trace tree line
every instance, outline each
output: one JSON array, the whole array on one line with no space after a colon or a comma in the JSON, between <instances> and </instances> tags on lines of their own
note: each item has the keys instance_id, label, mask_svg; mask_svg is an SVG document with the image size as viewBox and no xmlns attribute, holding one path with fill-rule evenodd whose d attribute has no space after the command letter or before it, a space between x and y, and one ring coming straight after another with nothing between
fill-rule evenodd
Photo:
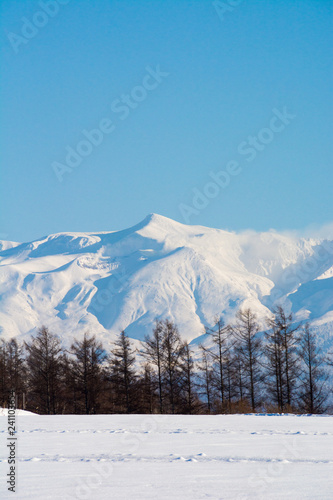
<instances>
[{"instance_id":1,"label":"tree line","mask_svg":"<svg viewBox=\"0 0 333 500\"><path fill-rule=\"evenodd\" d=\"M197 414L272 412L324 413L332 410L329 400L332 390L329 370L333 363L318 345L315 334L308 324L296 324L292 314L287 314L282 307L277 307L267 322L267 330L262 332L255 314L249 309L237 311L234 323L226 325L221 318L217 318L213 328L206 328L206 342L196 348L181 339L177 326L167 319L156 321L151 335L147 335L139 348L133 346L133 342L122 330L108 352L94 335L85 332L82 340L74 340L69 350L64 348L59 337L43 325L31 339L21 344L15 339L2 342L0 348L0 406L7 406L9 392L14 388L18 407L42 414L148 413Z\"/></svg>"}]
</instances>

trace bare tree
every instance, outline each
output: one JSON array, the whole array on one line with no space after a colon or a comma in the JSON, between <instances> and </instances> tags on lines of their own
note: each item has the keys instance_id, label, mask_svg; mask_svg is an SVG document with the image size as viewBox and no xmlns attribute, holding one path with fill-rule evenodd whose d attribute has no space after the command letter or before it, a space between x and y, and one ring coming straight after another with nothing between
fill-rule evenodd
<instances>
[{"instance_id":1,"label":"bare tree","mask_svg":"<svg viewBox=\"0 0 333 500\"><path fill-rule=\"evenodd\" d=\"M199 371L198 376L199 380L198 384L199 386L200 395L203 395L205 400L207 403L207 409L209 414L211 413L214 394L214 378L212 365L211 361L211 357L207 349L201 345L200 347L201 353L201 360L197 366Z\"/></svg>"},{"instance_id":2,"label":"bare tree","mask_svg":"<svg viewBox=\"0 0 333 500\"><path fill-rule=\"evenodd\" d=\"M156 389L156 385L153 371L151 365L147 362L145 362L142 371L139 375L137 384L138 402L138 409L140 413L155 413L158 408L158 397Z\"/></svg>"},{"instance_id":3,"label":"bare tree","mask_svg":"<svg viewBox=\"0 0 333 500\"><path fill-rule=\"evenodd\" d=\"M225 383L226 405L226 409L230 414L232 411L232 405L235 398L237 392L236 389L236 378L237 368L236 359L234 355L234 350L229 350L225 359Z\"/></svg>"},{"instance_id":4,"label":"bare tree","mask_svg":"<svg viewBox=\"0 0 333 500\"><path fill-rule=\"evenodd\" d=\"M87 414L96 413L98 409L98 397L101 390L102 382L102 373L101 366L106 357L105 351L101 342L97 341L96 337L85 333L81 341L75 339L71 347L71 352L72 356L71 363L71 367L74 383L74 389L77 396L77 401L83 407L83 411Z\"/></svg>"},{"instance_id":5,"label":"bare tree","mask_svg":"<svg viewBox=\"0 0 333 500\"><path fill-rule=\"evenodd\" d=\"M300 409L308 413L321 413L325 412L327 408L325 404L329 395L326 385L328 378L328 374L325 370L325 358L320 349L317 345L315 335L310 328L309 323L306 323L301 333L299 343L298 352L302 362L300 377L301 385L299 391Z\"/></svg>"},{"instance_id":6,"label":"bare tree","mask_svg":"<svg viewBox=\"0 0 333 500\"><path fill-rule=\"evenodd\" d=\"M188 342L184 342L182 349L180 364L181 374L181 394L184 401L182 405L182 413L190 414L197 413L199 408L199 404L198 397L196 390L197 385L195 381L195 365L190 346Z\"/></svg>"},{"instance_id":7,"label":"bare tree","mask_svg":"<svg viewBox=\"0 0 333 500\"><path fill-rule=\"evenodd\" d=\"M135 389L136 379L136 375L134 367L135 363L135 355L129 339L124 330L119 334L119 338L114 343L114 347L111 352L110 362L111 376L116 395L116 406L120 411L124 411L129 414L135 410L137 405Z\"/></svg>"},{"instance_id":8,"label":"bare tree","mask_svg":"<svg viewBox=\"0 0 333 500\"><path fill-rule=\"evenodd\" d=\"M164 413L163 388L163 343L164 325L162 321L157 321L156 319L155 327L153 331L152 336L145 336L144 340L145 341L141 343L142 347L140 353L147 361L151 365L156 368L157 376L158 393L159 401L159 409L160 413Z\"/></svg>"},{"instance_id":9,"label":"bare tree","mask_svg":"<svg viewBox=\"0 0 333 500\"><path fill-rule=\"evenodd\" d=\"M283 341L280 329L275 324L274 320L269 320L269 324L272 328L267 332L265 332L266 343L264 349L266 361L262 363L265 366L268 377L266 379L266 388L268 393L271 397L274 404L277 405L279 411L283 412L285 408L287 398L285 389L286 385L285 378L285 361Z\"/></svg>"},{"instance_id":10,"label":"bare tree","mask_svg":"<svg viewBox=\"0 0 333 500\"><path fill-rule=\"evenodd\" d=\"M295 324L294 319L292 314L287 314L280 305L273 311L274 317L267 320L270 327L270 333L266 333L266 337L268 344L266 350L269 360L275 371L275 391L279 407L283 410L285 407L292 408L294 400L299 372L299 360L297 354L298 333L300 328L300 324Z\"/></svg>"},{"instance_id":11,"label":"bare tree","mask_svg":"<svg viewBox=\"0 0 333 500\"><path fill-rule=\"evenodd\" d=\"M7 354L6 343L2 338L0 348L0 405L3 407L7 405L8 393L8 384L7 379L8 381L7 366Z\"/></svg>"},{"instance_id":12,"label":"bare tree","mask_svg":"<svg viewBox=\"0 0 333 500\"><path fill-rule=\"evenodd\" d=\"M31 409L40 413L53 414L58 413L62 404L61 391L61 381L62 349L61 342L58 336L53 334L43 325L38 331L36 336L29 342L24 343L28 354L27 358L29 393L30 395L28 403Z\"/></svg>"},{"instance_id":13,"label":"bare tree","mask_svg":"<svg viewBox=\"0 0 333 500\"><path fill-rule=\"evenodd\" d=\"M215 318L215 326L211 328L206 327L206 333L210 335L217 349L207 349L214 362L214 379L217 390L219 394L222 409L225 403L226 381L225 365L229 356L229 352L233 345L231 341L231 330L229 325L225 325L222 318Z\"/></svg>"},{"instance_id":14,"label":"bare tree","mask_svg":"<svg viewBox=\"0 0 333 500\"><path fill-rule=\"evenodd\" d=\"M174 414L176 410L177 400L179 396L180 382L180 361L184 350L184 346L177 329L176 325L168 320L163 321L162 336L163 334L162 351L162 364L166 389L166 393L168 398L171 412Z\"/></svg>"},{"instance_id":15,"label":"bare tree","mask_svg":"<svg viewBox=\"0 0 333 500\"><path fill-rule=\"evenodd\" d=\"M6 406L8 401L8 397L11 390L14 390L16 399L16 405L23 408L24 404L24 397L26 389L26 370L23 353L23 347L14 338L6 342L3 339L0 346L0 405Z\"/></svg>"},{"instance_id":16,"label":"bare tree","mask_svg":"<svg viewBox=\"0 0 333 500\"><path fill-rule=\"evenodd\" d=\"M7 371L9 379L9 386L14 390L16 399L16 404L22 407L24 406L24 397L26 389L26 367L24 361L23 346L18 343L15 338L7 342Z\"/></svg>"},{"instance_id":17,"label":"bare tree","mask_svg":"<svg viewBox=\"0 0 333 500\"><path fill-rule=\"evenodd\" d=\"M244 386L247 390L253 412L255 411L260 399L260 389L262 378L260 363L259 361L262 350L262 343L259 334L259 327L256 316L249 308L244 310L239 310L236 315L236 324L232 327L232 331L237 341L237 345L236 348L239 354L241 361L245 378L243 381Z\"/></svg>"},{"instance_id":18,"label":"bare tree","mask_svg":"<svg viewBox=\"0 0 333 500\"><path fill-rule=\"evenodd\" d=\"M236 347L234 350L234 371L235 389L237 396L239 402L242 403L244 398L245 392L244 382L246 378L245 370L245 366L242 355Z\"/></svg>"}]
</instances>

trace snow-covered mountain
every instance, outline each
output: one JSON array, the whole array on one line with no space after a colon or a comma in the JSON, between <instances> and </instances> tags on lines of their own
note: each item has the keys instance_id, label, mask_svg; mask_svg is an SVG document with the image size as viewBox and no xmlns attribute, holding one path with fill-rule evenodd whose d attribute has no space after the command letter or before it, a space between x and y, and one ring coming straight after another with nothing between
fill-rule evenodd
<instances>
[{"instance_id":1,"label":"snow-covered mountain","mask_svg":"<svg viewBox=\"0 0 333 500\"><path fill-rule=\"evenodd\" d=\"M274 305L281 304L293 310L298 319L309 319L325 341L331 342L333 335L333 241L329 240L297 237L274 232L258 233L251 231L238 234L199 226L187 226L153 213L137 225L123 231L91 233L59 233L28 243L0 242L0 330L3 337L29 334L43 324L66 339L79 338L86 330L96 334L107 343L124 328L131 338L142 339L145 333L150 333L155 318L168 318L176 322L183 337L190 340L196 339L204 333L204 325L212 325L216 316L222 314L226 321L232 320L239 306L250 306L263 321Z\"/></svg>"}]
</instances>

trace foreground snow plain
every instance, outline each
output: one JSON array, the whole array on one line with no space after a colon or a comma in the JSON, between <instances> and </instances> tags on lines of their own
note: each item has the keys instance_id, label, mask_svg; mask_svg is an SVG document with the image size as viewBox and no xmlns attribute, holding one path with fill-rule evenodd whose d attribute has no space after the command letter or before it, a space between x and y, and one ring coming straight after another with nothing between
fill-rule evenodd
<instances>
[{"instance_id":1,"label":"foreground snow plain","mask_svg":"<svg viewBox=\"0 0 333 500\"><path fill-rule=\"evenodd\" d=\"M178 499L187 500L202 499L333 499L333 416L255 415L178 416L172 415L85 415L44 416L19 414L17 418L18 438L17 493L8 492L5 484L8 468L6 447L7 431L7 419L5 415L0 417L1 428L0 469L1 473L0 498L44 500L51 499L117 499Z\"/></svg>"}]
</instances>

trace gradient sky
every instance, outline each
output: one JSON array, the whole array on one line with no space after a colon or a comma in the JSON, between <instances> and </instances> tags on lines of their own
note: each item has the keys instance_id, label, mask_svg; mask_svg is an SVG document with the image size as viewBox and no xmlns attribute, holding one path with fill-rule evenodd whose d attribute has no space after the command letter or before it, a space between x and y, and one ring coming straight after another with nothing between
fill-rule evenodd
<instances>
[{"instance_id":1,"label":"gradient sky","mask_svg":"<svg viewBox=\"0 0 333 500\"><path fill-rule=\"evenodd\" d=\"M2 77L1 82L1 209L0 238L25 242L54 232L116 230L131 226L153 211L184 223L179 204L192 205L194 187L202 193L210 179L209 173L224 170L229 161L237 161L242 171L191 217L189 223L235 230L301 229L311 225L321 225L333 220L332 187L332 63L332 1L247 0L219 15L212 1L154 0L149 1L131 0L68 1L67 5L58 5L59 11L29 39L17 37L24 35L25 18L43 25L46 15L35 14L42 9L37 1L1 0ZM81 131L95 129L105 117L113 121L114 130L76 167L59 182L52 167L55 162L65 163L66 146L75 148L84 137ZM170 73L122 120L123 114L112 111L112 103L142 84L148 66L155 69L159 64L161 72ZM261 136L270 140L251 162L237 150L239 145L269 126L275 109L282 111L284 107L295 116L283 131Z\"/></svg>"}]
</instances>

